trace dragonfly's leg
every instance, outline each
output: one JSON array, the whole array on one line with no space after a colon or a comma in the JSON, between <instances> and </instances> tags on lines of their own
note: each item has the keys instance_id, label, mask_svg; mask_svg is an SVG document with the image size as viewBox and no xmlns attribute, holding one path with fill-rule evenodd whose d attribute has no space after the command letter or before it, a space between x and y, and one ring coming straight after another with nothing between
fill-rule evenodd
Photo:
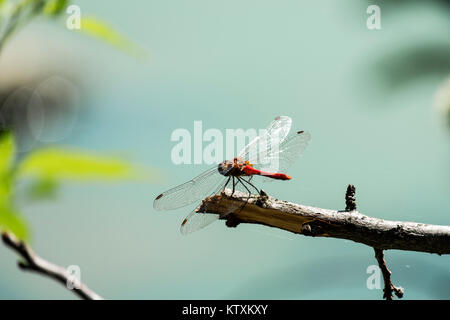
<instances>
[{"instance_id":1,"label":"dragonfly's leg","mask_svg":"<svg viewBox=\"0 0 450 320\"><path fill-rule=\"evenodd\" d=\"M232 176L228 177L227 181L222 189L221 193L223 193L225 191L226 187L230 181L231 177Z\"/></svg>"},{"instance_id":2,"label":"dragonfly's leg","mask_svg":"<svg viewBox=\"0 0 450 320\"><path fill-rule=\"evenodd\" d=\"M244 180L245 182L245 180L239 177L237 177L238 181L242 184L247 191L248 191L249 195L251 195L251 191L249 189L243 182Z\"/></svg>"},{"instance_id":3,"label":"dragonfly's leg","mask_svg":"<svg viewBox=\"0 0 450 320\"><path fill-rule=\"evenodd\" d=\"M255 189L259 195L261 195L261 191L256 187L249 181L251 179L247 180L243 179L242 180L247 183Z\"/></svg>"},{"instance_id":4,"label":"dragonfly's leg","mask_svg":"<svg viewBox=\"0 0 450 320\"><path fill-rule=\"evenodd\" d=\"M242 211L245 206L248 202L251 196L251 192L247 186L243 183L243 180L245 181L246 180L239 178L238 176L237 178L238 180L244 187L248 192L248 196L247 199L244 204L240 209L239 211Z\"/></svg>"},{"instance_id":5,"label":"dragonfly's leg","mask_svg":"<svg viewBox=\"0 0 450 320\"><path fill-rule=\"evenodd\" d=\"M232 194L230 195L233 195L235 191L236 181L235 182L235 178L236 177L232 176L233 185L232 190Z\"/></svg>"}]
</instances>

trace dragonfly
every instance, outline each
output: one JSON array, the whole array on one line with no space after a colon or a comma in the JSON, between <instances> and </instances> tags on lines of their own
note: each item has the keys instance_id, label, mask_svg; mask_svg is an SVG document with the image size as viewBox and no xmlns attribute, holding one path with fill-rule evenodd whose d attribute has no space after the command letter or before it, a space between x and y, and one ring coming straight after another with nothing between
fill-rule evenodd
<instances>
[{"instance_id":1,"label":"dragonfly","mask_svg":"<svg viewBox=\"0 0 450 320\"><path fill-rule=\"evenodd\" d=\"M250 195L254 189L261 195L261 191L251 182L254 176L263 176L265 181L276 180L289 180L293 177L286 174L287 170L303 152L311 139L311 135L306 131L297 131L290 134L293 119L287 116L277 116L261 134L249 142L233 159L223 161L213 166L196 177L186 182L160 194L155 199L153 204L154 210L172 210L184 207L199 201L209 195L214 195L225 191L226 187L231 188L231 197L237 189ZM203 228L219 219L221 215L198 212L194 209L183 221L180 228L181 233L185 235Z\"/></svg>"}]
</instances>

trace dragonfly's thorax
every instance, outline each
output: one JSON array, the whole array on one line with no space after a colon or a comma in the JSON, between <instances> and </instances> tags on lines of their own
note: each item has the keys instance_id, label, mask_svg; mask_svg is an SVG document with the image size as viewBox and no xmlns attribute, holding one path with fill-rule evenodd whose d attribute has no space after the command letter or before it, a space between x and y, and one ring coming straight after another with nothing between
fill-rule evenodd
<instances>
[{"instance_id":1,"label":"dragonfly's thorax","mask_svg":"<svg viewBox=\"0 0 450 320\"><path fill-rule=\"evenodd\" d=\"M250 165L248 161L244 161L241 157L237 157L232 160L227 160L222 162L218 165L218 169L219 173L225 176L241 176L246 174L243 172L243 168L248 165Z\"/></svg>"}]
</instances>

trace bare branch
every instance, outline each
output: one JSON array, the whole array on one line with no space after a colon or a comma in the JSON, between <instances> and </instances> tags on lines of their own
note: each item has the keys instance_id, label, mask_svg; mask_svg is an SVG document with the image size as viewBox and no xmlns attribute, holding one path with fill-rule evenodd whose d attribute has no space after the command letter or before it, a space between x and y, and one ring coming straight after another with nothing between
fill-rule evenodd
<instances>
[{"instance_id":1,"label":"bare branch","mask_svg":"<svg viewBox=\"0 0 450 320\"><path fill-rule=\"evenodd\" d=\"M73 283L77 281L66 269L62 267L49 262L36 255L30 247L22 241L18 240L15 236L7 232L2 232L2 239L5 245L13 250L24 259L18 262L18 266L23 270L33 271L48 277L52 278L67 287L67 283ZM88 300L103 300L103 298L88 288L85 284L78 281L71 290L81 298Z\"/></svg>"},{"instance_id":2,"label":"bare branch","mask_svg":"<svg viewBox=\"0 0 450 320\"><path fill-rule=\"evenodd\" d=\"M357 211L354 185L349 185L346 192L346 211L332 210L306 206L276 199L268 196L263 190L260 195L249 195L236 191L231 197L231 190L227 189L221 194L205 198L196 211L200 213L212 213L219 214L221 219L225 219L227 227L235 227L242 223L249 223L260 224L307 236L315 236L345 239L364 244L374 248L377 261L382 272L385 285L383 299L392 300L394 293L398 298L402 298L404 293L403 288L394 286L391 281L391 273L385 262L383 250L393 249L443 254L450 254L450 227L410 222L392 221L369 217Z\"/></svg>"},{"instance_id":3,"label":"bare branch","mask_svg":"<svg viewBox=\"0 0 450 320\"><path fill-rule=\"evenodd\" d=\"M411 222L391 221L366 216L355 210L348 212L311 207L280 200L267 196L248 195L241 192L236 192L230 198L231 190L226 190L221 194L206 198L196 211L220 214L221 218L230 221L226 224L231 227L243 223L255 223L278 228L295 233L307 236L315 236L346 239L361 243L382 250L393 249L443 254L450 254L450 227Z\"/></svg>"}]
</instances>

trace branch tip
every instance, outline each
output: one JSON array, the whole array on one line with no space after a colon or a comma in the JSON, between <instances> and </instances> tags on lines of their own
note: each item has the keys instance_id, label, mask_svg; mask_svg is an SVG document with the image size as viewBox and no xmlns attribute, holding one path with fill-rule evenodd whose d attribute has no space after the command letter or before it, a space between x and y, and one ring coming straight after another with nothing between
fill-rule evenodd
<instances>
[{"instance_id":1,"label":"branch tip","mask_svg":"<svg viewBox=\"0 0 450 320\"><path fill-rule=\"evenodd\" d=\"M403 297L404 293L404 289L402 287L398 287L394 286L391 280L391 272L388 268L384 256L384 252L380 249L374 248L375 253L375 257L377 261L382 272L383 277L385 286L383 290L384 294L383 293L383 298L387 300L393 300L394 293L399 299Z\"/></svg>"}]
</instances>

